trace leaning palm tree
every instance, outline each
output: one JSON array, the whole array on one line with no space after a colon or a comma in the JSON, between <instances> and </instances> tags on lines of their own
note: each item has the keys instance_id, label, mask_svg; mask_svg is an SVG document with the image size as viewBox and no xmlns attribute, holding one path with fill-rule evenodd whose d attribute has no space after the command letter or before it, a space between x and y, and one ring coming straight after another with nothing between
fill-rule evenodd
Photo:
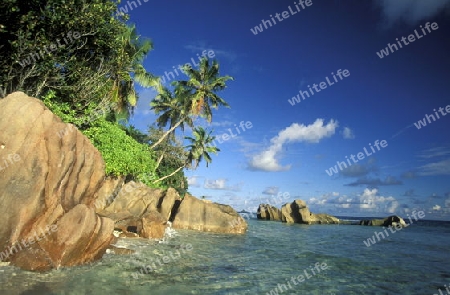
<instances>
[{"instance_id":1,"label":"leaning palm tree","mask_svg":"<svg viewBox=\"0 0 450 295\"><path fill-rule=\"evenodd\" d=\"M142 64L144 59L151 49L153 49L153 45L151 41L147 39L143 39L138 35L134 26L128 26L117 38L121 45L117 52L116 62L113 72L109 75L112 82L110 93L111 101L115 103L116 107L115 111L119 117L127 119L138 101L138 96L135 90L135 82L143 87L151 87L155 85L157 81L156 77L146 71Z\"/></svg>"},{"instance_id":2,"label":"leaning palm tree","mask_svg":"<svg viewBox=\"0 0 450 295\"><path fill-rule=\"evenodd\" d=\"M214 60L210 66L208 58L203 57L200 62L198 70L193 68L187 64L182 68L186 75L188 76L189 80L176 82L177 85L190 91L192 94L191 113L197 116L199 115L204 117L210 123L212 119L211 107L216 109L220 106L230 107L227 102L215 93L226 88L226 81L234 79L230 76L219 76L219 64Z\"/></svg>"},{"instance_id":3,"label":"leaning palm tree","mask_svg":"<svg viewBox=\"0 0 450 295\"><path fill-rule=\"evenodd\" d=\"M191 143L186 147L189 149L187 158L185 164L177 169L171 173L153 182L155 183L159 182L167 178L172 176L184 168L195 169L198 167L203 158L205 159L207 168L208 164L212 162L212 159L209 153L217 154L221 150L215 146L211 146L216 136L211 136L211 130L209 133L202 127L195 127L193 131L193 137L184 137Z\"/></svg>"},{"instance_id":4,"label":"leaning palm tree","mask_svg":"<svg viewBox=\"0 0 450 295\"><path fill-rule=\"evenodd\" d=\"M159 86L158 94L150 104L151 108L157 115L161 114L156 121L158 127L162 128L169 125L169 129L159 138L159 140L152 144L151 148L153 149L158 145L165 140L167 136L172 135L173 137L175 129L179 127L183 132L186 125L192 128L193 126L193 121L190 112L191 98L190 100L191 95L187 89L180 87L176 87L174 93L165 87Z\"/></svg>"}]
</instances>

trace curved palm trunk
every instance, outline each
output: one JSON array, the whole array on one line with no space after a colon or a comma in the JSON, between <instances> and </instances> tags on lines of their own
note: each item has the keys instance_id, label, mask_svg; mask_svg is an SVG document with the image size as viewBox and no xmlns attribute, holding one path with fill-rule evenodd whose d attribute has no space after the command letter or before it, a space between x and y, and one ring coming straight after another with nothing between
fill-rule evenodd
<instances>
[{"instance_id":1,"label":"curved palm trunk","mask_svg":"<svg viewBox=\"0 0 450 295\"><path fill-rule=\"evenodd\" d=\"M159 182L174 175L175 174L185 167L184 165L180 167L170 174L159 179L153 182L154 184Z\"/></svg>"},{"instance_id":2,"label":"curved palm trunk","mask_svg":"<svg viewBox=\"0 0 450 295\"><path fill-rule=\"evenodd\" d=\"M156 170L159 166L160 164L163 159L165 152L164 150L163 152L158 160L156 164L155 170L156 172Z\"/></svg>"},{"instance_id":3,"label":"curved palm trunk","mask_svg":"<svg viewBox=\"0 0 450 295\"><path fill-rule=\"evenodd\" d=\"M152 149L158 145L172 132L185 120L183 119L178 122L165 133L159 140L150 147Z\"/></svg>"}]
</instances>

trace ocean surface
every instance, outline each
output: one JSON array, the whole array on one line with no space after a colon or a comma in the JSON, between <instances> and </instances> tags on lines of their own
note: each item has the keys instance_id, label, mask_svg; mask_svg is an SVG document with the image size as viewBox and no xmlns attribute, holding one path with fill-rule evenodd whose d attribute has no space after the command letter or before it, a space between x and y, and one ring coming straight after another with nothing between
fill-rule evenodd
<instances>
[{"instance_id":1,"label":"ocean surface","mask_svg":"<svg viewBox=\"0 0 450 295\"><path fill-rule=\"evenodd\" d=\"M380 240L368 247L363 241L374 236L374 232L381 232L383 228L377 227L350 225L289 225L278 222L249 220L249 229L246 235L223 235L181 230L173 231L162 244L142 239L121 239L118 246L126 245L137 252L131 255L121 255L105 254L102 260L85 266L56 270L41 274L25 271L9 266L0 266L0 294L46 295L53 294L263 294L359 294L439 294L438 287L446 294L445 287L450 285L450 223L420 220L408 227L384 237L378 234Z\"/></svg>"}]
</instances>

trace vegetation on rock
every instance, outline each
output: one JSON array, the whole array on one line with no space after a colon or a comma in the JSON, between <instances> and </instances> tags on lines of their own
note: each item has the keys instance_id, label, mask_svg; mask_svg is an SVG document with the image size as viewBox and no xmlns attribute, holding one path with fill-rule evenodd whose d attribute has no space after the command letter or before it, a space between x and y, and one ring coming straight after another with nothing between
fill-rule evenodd
<instances>
[{"instance_id":1,"label":"vegetation on rock","mask_svg":"<svg viewBox=\"0 0 450 295\"><path fill-rule=\"evenodd\" d=\"M89 138L105 159L107 175L125 176L130 180L139 180L152 187L175 187L182 196L187 190L187 181L182 169L196 169L203 158L207 165L212 161L209 153L217 153L219 149L211 145L215 137L199 123L199 118L211 123L213 108L230 105L216 93L225 89L227 81L234 79L229 76L220 76L218 61L210 61L205 57L201 60L198 69L186 65L181 68L188 79L173 82L170 88L162 86L161 81L144 68L143 61L153 47L151 40L138 35L136 27L127 23L128 16L115 14L120 2L105 0L32 0L28 1L6 0L0 4L0 66L0 98L14 91L21 91L44 101L47 107L65 122L73 124ZM139 98L136 85L154 88L158 93L149 106L158 116L156 122L150 125L147 135L126 123L131 116ZM192 136L184 136L186 125L192 130ZM185 140L188 145L183 147Z\"/></svg>"}]
</instances>

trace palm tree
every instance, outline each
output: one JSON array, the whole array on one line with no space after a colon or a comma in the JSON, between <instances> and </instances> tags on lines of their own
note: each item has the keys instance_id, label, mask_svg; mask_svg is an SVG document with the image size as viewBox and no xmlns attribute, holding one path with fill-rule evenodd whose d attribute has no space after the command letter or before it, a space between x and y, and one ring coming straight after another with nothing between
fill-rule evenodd
<instances>
[{"instance_id":1,"label":"palm tree","mask_svg":"<svg viewBox=\"0 0 450 295\"><path fill-rule=\"evenodd\" d=\"M121 45L117 54L115 67L110 76L112 83L110 93L111 101L116 103L116 111L119 117L127 119L138 101L138 96L135 90L135 82L143 87L151 87L156 85L157 78L146 71L142 64L144 59L151 49L153 49L153 45L151 41L147 39L142 39L137 34L135 26L127 26L125 30L117 38Z\"/></svg>"},{"instance_id":2,"label":"palm tree","mask_svg":"<svg viewBox=\"0 0 450 295\"><path fill-rule=\"evenodd\" d=\"M176 84L192 92L191 113L196 116L200 115L206 118L207 122L211 122L212 116L211 107L216 109L220 106L229 107L228 103L215 93L226 88L226 81L234 79L230 76L219 76L219 65L215 59L210 66L208 58L203 57L200 62L198 71L187 64L183 68L184 73L188 76L189 80L176 82Z\"/></svg>"},{"instance_id":3,"label":"palm tree","mask_svg":"<svg viewBox=\"0 0 450 295\"><path fill-rule=\"evenodd\" d=\"M184 137L192 143L186 147L189 148L189 152L187 161L188 167L195 169L197 168L202 159L205 159L207 168L208 164L212 162L211 155L210 157L209 153L213 153L215 154L221 150L215 146L212 146L212 142L213 142L216 136L211 136L212 131L208 132L202 127L196 127L193 131L194 137ZM192 163L193 162L196 164L192 165Z\"/></svg>"},{"instance_id":4,"label":"palm tree","mask_svg":"<svg viewBox=\"0 0 450 295\"><path fill-rule=\"evenodd\" d=\"M155 183L159 182L167 178L172 176L182 169L187 168L196 169L201 161L205 159L207 168L208 164L212 162L212 159L209 153L217 154L221 150L215 146L211 146L216 136L211 136L211 130L209 133L202 127L196 127L193 131L194 137L184 137L191 142L187 147L189 149L187 159L185 164L177 169L173 172L168 175L161 178L153 182Z\"/></svg>"},{"instance_id":5,"label":"palm tree","mask_svg":"<svg viewBox=\"0 0 450 295\"><path fill-rule=\"evenodd\" d=\"M157 88L159 93L150 104L152 110L158 115L162 113L156 120L158 127L162 128L169 125L169 129L159 138L160 139L151 145L152 150L170 135L174 136L174 130L179 127L183 132L184 130L185 124L192 128L193 126L193 121L190 112L190 107L191 103L189 91L182 87L178 87L177 86L173 94L168 88L161 86L159 82Z\"/></svg>"}]
</instances>

